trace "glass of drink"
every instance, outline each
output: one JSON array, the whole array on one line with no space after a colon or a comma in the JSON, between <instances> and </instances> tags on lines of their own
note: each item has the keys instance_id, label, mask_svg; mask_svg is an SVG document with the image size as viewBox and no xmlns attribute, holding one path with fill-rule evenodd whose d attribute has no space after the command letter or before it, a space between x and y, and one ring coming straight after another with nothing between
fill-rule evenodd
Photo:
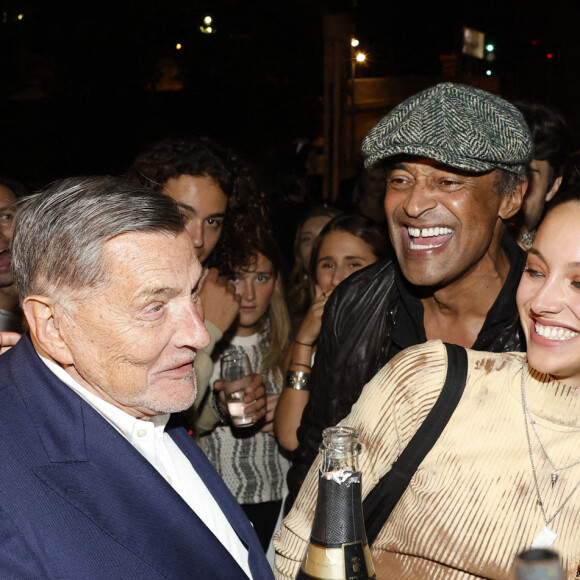
<instances>
[{"instance_id":1,"label":"glass of drink","mask_svg":"<svg viewBox=\"0 0 580 580\"><path fill-rule=\"evenodd\" d=\"M224 356L221 360L221 378L225 381L224 386L224 392L228 409L231 419L233 425L237 427L247 427L255 424L256 420L253 413L246 414L246 403L244 403L245 389L239 382L252 373L251 365L249 359L245 353L232 353Z\"/></svg>"}]
</instances>

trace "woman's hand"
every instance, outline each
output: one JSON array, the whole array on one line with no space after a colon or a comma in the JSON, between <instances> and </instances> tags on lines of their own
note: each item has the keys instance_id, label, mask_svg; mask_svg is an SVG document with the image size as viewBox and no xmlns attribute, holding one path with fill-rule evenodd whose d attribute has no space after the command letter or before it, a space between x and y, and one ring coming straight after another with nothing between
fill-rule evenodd
<instances>
[{"instance_id":1,"label":"woman's hand","mask_svg":"<svg viewBox=\"0 0 580 580\"><path fill-rule=\"evenodd\" d=\"M20 340L21 334L14 332L0 332L0 355L6 352Z\"/></svg>"},{"instance_id":2,"label":"woman's hand","mask_svg":"<svg viewBox=\"0 0 580 580\"><path fill-rule=\"evenodd\" d=\"M312 345L317 341L321 330L321 322L325 304L332 291L323 292L318 284L315 288L315 297L311 306L308 310L298 331L296 337L297 342Z\"/></svg>"},{"instance_id":3,"label":"woman's hand","mask_svg":"<svg viewBox=\"0 0 580 580\"><path fill-rule=\"evenodd\" d=\"M266 416L268 409L268 404L266 390L262 375L253 373L235 382L244 392L243 398L241 399L244 404L244 415L254 415L256 422ZM218 379L213 383L213 390L217 393L218 399L217 403L222 414L226 416L229 415L224 389L225 381Z\"/></svg>"},{"instance_id":4,"label":"woman's hand","mask_svg":"<svg viewBox=\"0 0 580 580\"><path fill-rule=\"evenodd\" d=\"M320 334L322 316L324 308L331 291L324 293L320 287L316 286L314 300L303 321L288 354L286 370L305 373L307 381L310 375L310 368L316 343ZM274 429L280 445L285 449L291 451L297 448L298 444L297 433L304 409L309 400L310 395L307 388L297 389L285 385L275 412L274 423Z\"/></svg>"}]
</instances>

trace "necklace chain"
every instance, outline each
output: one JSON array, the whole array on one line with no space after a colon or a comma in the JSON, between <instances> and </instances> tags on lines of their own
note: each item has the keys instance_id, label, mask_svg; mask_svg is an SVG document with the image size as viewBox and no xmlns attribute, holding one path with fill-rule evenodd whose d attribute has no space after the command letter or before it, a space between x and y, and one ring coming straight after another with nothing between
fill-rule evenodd
<instances>
[{"instance_id":1,"label":"necklace chain","mask_svg":"<svg viewBox=\"0 0 580 580\"><path fill-rule=\"evenodd\" d=\"M524 404L530 424L540 446L543 452L551 466L553 471L551 475L552 485L554 485L559 477L559 473L577 465L580 464L580 459L572 463L562 467L556 467L554 463L550 457L537 431L536 426L536 422L531 416L530 410L527 406L527 401L526 403L524 399Z\"/></svg>"},{"instance_id":2,"label":"necklace chain","mask_svg":"<svg viewBox=\"0 0 580 580\"><path fill-rule=\"evenodd\" d=\"M525 375L528 364L524 362L522 368L521 389L523 413L528 449L537 497L537 502L540 508L546 527L551 523L562 510L566 504L580 486L580 479L568 495L550 518L547 517L541 497L533 455L530 436L529 432L528 421L533 425L526 399L525 384ZM553 466L543 446L540 442L542 448L548 459Z\"/></svg>"}]
</instances>

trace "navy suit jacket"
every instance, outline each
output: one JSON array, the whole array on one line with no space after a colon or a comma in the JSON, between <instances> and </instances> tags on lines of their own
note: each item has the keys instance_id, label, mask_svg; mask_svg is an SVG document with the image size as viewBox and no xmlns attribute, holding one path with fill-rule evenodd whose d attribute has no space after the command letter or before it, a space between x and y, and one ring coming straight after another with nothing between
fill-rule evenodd
<instances>
[{"instance_id":1,"label":"navy suit jacket","mask_svg":"<svg viewBox=\"0 0 580 580\"><path fill-rule=\"evenodd\" d=\"M56 377L39 358L28 337L24 336L14 348L0 357L0 578L85 579L247 579L246 575L215 536L147 460L86 402ZM250 567L255 580L271 579L273 575L251 524L206 457L182 427L168 428L169 434L188 458L219 504L249 552Z\"/></svg>"}]
</instances>

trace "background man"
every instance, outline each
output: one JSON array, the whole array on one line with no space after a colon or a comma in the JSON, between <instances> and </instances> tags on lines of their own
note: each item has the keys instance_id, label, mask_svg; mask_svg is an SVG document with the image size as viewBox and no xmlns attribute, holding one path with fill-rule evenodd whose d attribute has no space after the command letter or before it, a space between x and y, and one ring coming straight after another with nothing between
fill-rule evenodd
<instances>
[{"instance_id":1,"label":"background man","mask_svg":"<svg viewBox=\"0 0 580 580\"><path fill-rule=\"evenodd\" d=\"M239 301L234 288L218 269L228 270L228 264L224 264L222 257L235 254L237 236L241 236L259 220L253 218L263 210L264 206L252 183L246 167L234 151L206 137L178 137L164 139L154 144L136 158L126 177L173 198L186 218L186 228L192 238L199 261L209 269L200 293L206 317L205 322L211 338L210 344L199 353L195 366L198 379L199 395L189 415L190 423L195 425L196 434L209 430L220 420L220 416L210 403L207 389L212 370L211 355L216 344L230 327L238 314Z\"/></svg>"},{"instance_id":2,"label":"background man","mask_svg":"<svg viewBox=\"0 0 580 580\"><path fill-rule=\"evenodd\" d=\"M510 228L520 245L525 249L529 248L534 238L538 226L544 215L546 206L561 188L566 166L569 150L569 140L568 127L564 118L556 111L540 103L516 102L515 104L522 113L530 129L534 148L534 157L528 169L528 183L521 208L510 224Z\"/></svg>"},{"instance_id":3,"label":"background man","mask_svg":"<svg viewBox=\"0 0 580 580\"><path fill-rule=\"evenodd\" d=\"M380 261L350 277L334 291L326 306L311 381L311 396L298 431L299 442L289 474L289 508L318 450L324 428L339 422L350 410L364 386L393 355L410 346L435 338L479 350L503 351L523 349L524 345L514 297L524 265L524 253L505 231L504 222L519 210L526 183L526 169L533 155L529 130L519 110L500 97L468 86L442 83L407 99L382 119L366 138L362 148L367 167L383 166L386 172L385 210L397 261Z\"/></svg>"},{"instance_id":4,"label":"background man","mask_svg":"<svg viewBox=\"0 0 580 580\"><path fill-rule=\"evenodd\" d=\"M178 208L169 197L160 196L139 185L111 178L77 178L62 181L23 202L16 217L13 241L13 266L15 279L30 332L0 359L0 452L3 468L0 474L0 576L8 578L191 578L192 574L208 578L271 578L271 572L251 525L213 468L184 429L167 425L169 414L191 407L197 391L193 366L197 350L209 343L198 292L202 270Z\"/></svg>"}]
</instances>

